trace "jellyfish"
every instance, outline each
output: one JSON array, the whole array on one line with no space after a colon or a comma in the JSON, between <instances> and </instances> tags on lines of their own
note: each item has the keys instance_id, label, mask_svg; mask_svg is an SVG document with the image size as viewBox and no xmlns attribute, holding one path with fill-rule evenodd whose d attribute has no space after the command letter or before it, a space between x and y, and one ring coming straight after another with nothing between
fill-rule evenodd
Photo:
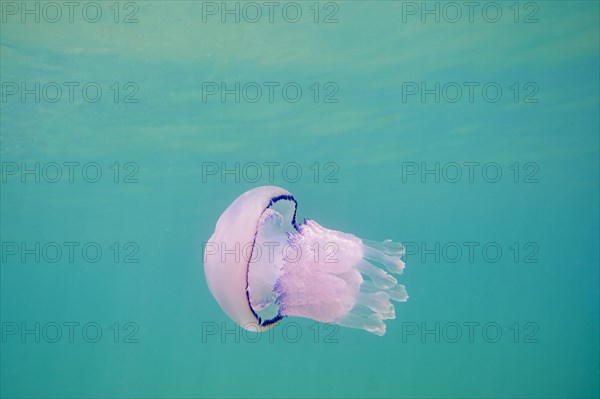
<instances>
[{"instance_id":1,"label":"jellyfish","mask_svg":"<svg viewBox=\"0 0 600 399\"><path fill-rule=\"evenodd\" d=\"M282 188L274 186L261 186L243 193L225 210L218 220L214 233L205 245L204 258L204 269L209 290L225 313L243 328L257 332L269 329L289 315L365 330L378 335L386 334L385 319L395 319L395 309L392 301L404 303L408 298L405 288L392 274L402 274L404 264L400 257L404 254L403 245L387 240L380 242L363 240L351 234L325 228L313 220L305 219L303 223L297 223L296 216L298 203L291 193Z\"/></svg>"}]
</instances>

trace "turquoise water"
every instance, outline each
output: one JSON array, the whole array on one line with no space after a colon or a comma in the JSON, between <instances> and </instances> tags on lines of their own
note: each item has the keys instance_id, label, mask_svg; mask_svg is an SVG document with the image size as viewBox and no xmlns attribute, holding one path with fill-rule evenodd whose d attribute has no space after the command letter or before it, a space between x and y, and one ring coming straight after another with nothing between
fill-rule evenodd
<instances>
[{"instance_id":1,"label":"turquoise water","mask_svg":"<svg viewBox=\"0 0 600 399\"><path fill-rule=\"evenodd\" d=\"M6 398L193 397L417 397L590 398L599 396L599 76L599 3L558 1L478 3L471 16L464 3L361 1L281 3L269 17L267 5L229 2L156 1L79 3L69 21L69 8L30 2L31 14L24 14L21 2L2 2L1 34L1 290L2 327L0 393ZM299 218L309 217L328 227L378 241L390 238L406 244L406 271L400 278L411 299L396 306L396 319L388 321L385 336L290 318L260 337L235 328L208 291L203 270L203 244L212 235L218 215L242 192L267 183L282 186L299 200Z\"/></svg>"}]
</instances>

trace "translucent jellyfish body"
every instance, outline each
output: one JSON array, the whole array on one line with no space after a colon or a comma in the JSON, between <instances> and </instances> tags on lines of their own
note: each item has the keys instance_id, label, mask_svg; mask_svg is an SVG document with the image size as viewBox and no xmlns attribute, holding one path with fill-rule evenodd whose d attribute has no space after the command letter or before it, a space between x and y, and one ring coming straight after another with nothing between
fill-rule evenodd
<instances>
[{"instance_id":1,"label":"translucent jellyfish body","mask_svg":"<svg viewBox=\"0 0 600 399\"><path fill-rule=\"evenodd\" d=\"M388 240L381 243L362 240L350 234L328 229L311 220L298 224L296 220L297 202L287 190L273 186L264 186L247 191L236 199L220 216L214 234L205 245L204 268L209 289L223 310L236 322L246 329L260 331L270 328L286 316L297 316L364 330L380 335L386 332L384 320L395 318L395 309L391 301L405 302L408 297L404 288L391 274L402 274L404 264L400 257L404 253L402 245Z\"/></svg>"}]
</instances>

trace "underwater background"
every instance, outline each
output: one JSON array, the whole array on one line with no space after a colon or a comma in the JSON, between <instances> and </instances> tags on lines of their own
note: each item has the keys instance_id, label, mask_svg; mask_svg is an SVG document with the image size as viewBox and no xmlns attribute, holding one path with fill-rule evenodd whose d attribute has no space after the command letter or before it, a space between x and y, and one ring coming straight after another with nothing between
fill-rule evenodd
<instances>
[{"instance_id":1,"label":"underwater background","mask_svg":"<svg viewBox=\"0 0 600 399\"><path fill-rule=\"evenodd\" d=\"M595 398L599 396L599 7L598 1L450 2L339 1L327 2L235 2L165 1L45 3L1 1L0 38L1 110L0 114L1 198L1 312L0 393L3 398L379 397L384 398ZM385 336L290 317L262 336L237 329L208 291L203 269L203 249L224 209L242 192L260 185L280 185L299 201L298 216L367 239L401 241L406 247L406 269L400 279L411 298L396 305L396 320L388 320Z\"/></svg>"}]
</instances>

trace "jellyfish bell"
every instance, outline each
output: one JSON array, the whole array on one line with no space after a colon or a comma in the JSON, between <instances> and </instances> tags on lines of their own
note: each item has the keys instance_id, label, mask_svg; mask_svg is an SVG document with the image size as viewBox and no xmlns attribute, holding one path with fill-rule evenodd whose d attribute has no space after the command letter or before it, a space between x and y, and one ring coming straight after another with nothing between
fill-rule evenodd
<instances>
[{"instance_id":1,"label":"jellyfish bell","mask_svg":"<svg viewBox=\"0 0 600 399\"><path fill-rule=\"evenodd\" d=\"M220 216L213 235L205 245L204 268L209 289L225 313L242 327L254 331L262 331L272 327L286 316L295 316L362 329L382 336L386 329L384 320L395 318L395 308L391 301L404 302L408 297L404 288L392 274L401 274L405 265L399 257L405 253L402 245L387 240L382 243L364 240L350 234L328 229L311 220L299 224L296 220L297 203L291 193L279 187L265 186L252 189L239 196Z\"/></svg>"},{"instance_id":2,"label":"jellyfish bell","mask_svg":"<svg viewBox=\"0 0 600 399\"><path fill-rule=\"evenodd\" d=\"M293 202L295 211L295 201L290 193L281 188L272 186L263 186L248 191L239 196L223 213L219 218L216 225L215 231L205 246L204 267L207 282L209 289L221 307L229 317L245 328L258 330L262 330L272 327L274 323L262 325L250 306L248 294L248 280L249 258L246 250L242 257L242 248L247 249L249 242L253 244L262 214L278 201Z\"/></svg>"}]
</instances>

